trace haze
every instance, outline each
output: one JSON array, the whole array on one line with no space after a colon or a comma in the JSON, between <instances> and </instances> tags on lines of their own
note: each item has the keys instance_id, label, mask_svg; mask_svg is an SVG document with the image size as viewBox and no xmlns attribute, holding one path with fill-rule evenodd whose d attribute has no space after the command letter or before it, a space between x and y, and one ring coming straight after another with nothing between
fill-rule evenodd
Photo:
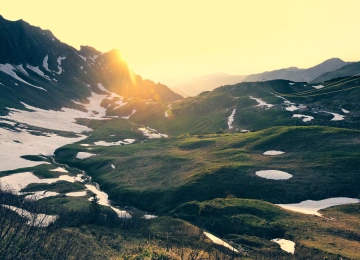
<instances>
[{"instance_id":1,"label":"haze","mask_svg":"<svg viewBox=\"0 0 360 260\"><path fill-rule=\"evenodd\" d=\"M360 60L360 37L357 32L360 25L360 19L358 19L359 1L278 1L213 1L181 1L177 2L169 1L103 1L99 2L63 1L50 5L48 1L22 1L21 5L17 2L8 1L1 4L2 15L7 19L14 20L22 19L33 25L50 30L61 40L77 48L81 45L90 45L104 52L116 48L120 50L134 72L144 77L170 85L180 82L192 77L217 72L243 75L292 66L311 67L331 57L338 57L347 61Z\"/></svg>"}]
</instances>

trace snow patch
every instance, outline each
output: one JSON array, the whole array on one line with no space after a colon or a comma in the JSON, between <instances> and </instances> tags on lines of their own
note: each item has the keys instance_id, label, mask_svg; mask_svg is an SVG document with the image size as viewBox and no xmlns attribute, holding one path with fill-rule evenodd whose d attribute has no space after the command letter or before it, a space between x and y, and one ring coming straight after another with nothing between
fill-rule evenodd
<instances>
[{"instance_id":1,"label":"snow patch","mask_svg":"<svg viewBox=\"0 0 360 260\"><path fill-rule=\"evenodd\" d=\"M142 218L147 220L150 219L157 218L157 216L156 215L152 215L146 214L141 217Z\"/></svg>"},{"instance_id":2,"label":"snow patch","mask_svg":"<svg viewBox=\"0 0 360 260\"><path fill-rule=\"evenodd\" d=\"M48 55L46 55L43 61L43 66L45 69L46 70L50 72L51 72L48 67Z\"/></svg>"},{"instance_id":3,"label":"snow patch","mask_svg":"<svg viewBox=\"0 0 360 260\"><path fill-rule=\"evenodd\" d=\"M94 154L86 152L78 152L76 156L77 159L83 159L87 158L98 155L96 154Z\"/></svg>"},{"instance_id":4,"label":"snow patch","mask_svg":"<svg viewBox=\"0 0 360 260\"><path fill-rule=\"evenodd\" d=\"M291 105L291 106L286 108L287 111L294 111L299 109L299 108L293 105Z\"/></svg>"},{"instance_id":5,"label":"snow patch","mask_svg":"<svg viewBox=\"0 0 360 260\"><path fill-rule=\"evenodd\" d=\"M49 171L51 171L58 172L67 173L69 172L65 169L61 167L56 168Z\"/></svg>"},{"instance_id":6,"label":"snow patch","mask_svg":"<svg viewBox=\"0 0 360 260\"><path fill-rule=\"evenodd\" d=\"M57 59L58 66L59 72L58 70L57 74L61 74L63 70L61 66L62 59L63 60L67 58L65 57L61 57L60 55Z\"/></svg>"},{"instance_id":7,"label":"snow patch","mask_svg":"<svg viewBox=\"0 0 360 260\"><path fill-rule=\"evenodd\" d=\"M37 192L33 192L33 194L25 196L25 199L33 201L35 201L45 198L59 195L59 193L50 191L35 191Z\"/></svg>"},{"instance_id":8,"label":"snow patch","mask_svg":"<svg viewBox=\"0 0 360 260\"><path fill-rule=\"evenodd\" d=\"M55 134L39 135L33 135L24 129L17 129L19 132L12 131L4 128L0 128L0 162L0 171L14 170L14 169L26 167L31 167L42 164L47 163L43 161L32 161L21 158L21 156L28 155L36 155L40 154L49 155L53 155L56 149L67 144L77 142L86 138L84 135L74 138L63 137ZM17 139L17 142L12 141Z\"/></svg>"},{"instance_id":9,"label":"snow patch","mask_svg":"<svg viewBox=\"0 0 360 260\"><path fill-rule=\"evenodd\" d=\"M24 74L25 75L29 77L29 75L25 69L24 69L22 64L18 65L15 66L17 70Z\"/></svg>"},{"instance_id":10,"label":"snow patch","mask_svg":"<svg viewBox=\"0 0 360 260\"><path fill-rule=\"evenodd\" d=\"M204 235L210 239L213 243L220 245L229 249L234 252L238 253L240 252L229 244L217 237L207 232L204 232Z\"/></svg>"},{"instance_id":11,"label":"snow patch","mask_svg":"<svg viewBox=\"0 0 360 260\"><path fill-rule=\"evenodd\" d=\"M261 106L259 107L263 106L267 106L265 107L270 108L274 106L273 104L269 104L265 102L261 99L252 97L253 96L248 96L251 97L249 98L258 102L258 105L254 105L257 106Z\"/></svg>"},{"instance_id":12,"label":"snow patch","mask_svg":"<svg viewBox=\"0 0 360 260\"><path fill-rule=\"evenodd\" d=\"M233 109L232 113L231 114L228 118L228 125L229 129L232 129L233 127L234 116L236 111L236 109Z\"/></svg>"},{"instance_id":13,"label":"snow patch","mask_svg":"<svg viewBox=\"0 0 360 260\"><path fill-rule=\"evenodd\" d=\"M108 206L116 212L119 218L131 218L131 215L125 211L123 211L111 206L110 207L110 203L108 199L108 195L106 193L99 190L94 186L92 185L85 185L87 189L94 193L98 199L99 199L98 204L106 206ZM93 199L94 198L89 198L89 201L92 201Z\"/></svg>"},{"instance_id":14,"label":"snow patch","mask_svg":"<svg viewBox=\"0 0 360 260\"><path fill-rule=\"evenodd\" d=\"M85 191L80 191L76 192L70 192L65 194L66 196L71 197L79 197L86 196L87 194L87 192Z\"/></svg>"},{"instance_id":15,"label":"snow patch","mask_svg":"<svg viewBox=\"0 0 360 260\"><path fill-rule=\"evenodd\" d=\"M285 153L285 152L273 150L270 150L265 152L264 151L263 155L280 155Z\"/></svg>"},{"instance_id":16,"label":"snow patch","mask_svg":"<svg viewBox=\"0 0 360 260\"><path fill-rule=\"evenodd\" d=\"M22 217L28 219L27 225L29 225L39 227L46 227L57 220L58 216L56 215L36 214L14 206L12 206L1 204L1 206L2 206L13 211Z\"/></svg>"},{"instance_id":17,"label":"snow patch","mask_svg":"<svg viewBox=\"0 0 360 260\"><path fill-rule=\"evenodd\" d=\"M6 63L8 64L0 64L0 71L1 71L7 74L17 80L28 85L42 90L47 91L47 90L41 87L36 86L20 78L15 72L15 67L13 65ZM17 84L16 82L15 84Z\"/></svg>"},{"instance_id":18,"label":"snow patch","mask_svg":"<svg viewBox=\"0 0 360 260\"><path fill-rule=\"evenodd\" d=\"M27 63L26 67L39 75L44 78L50 81L50 79L46 74L45 76L44 72L39 69L37 65L37 67L32 66L28 64Z\"/></svg>"},{"instance_id":19,"label":"snow patch","mask_svg":"<svg viewBox=\"0 0 360 260\"><path fill-rule=\"evenodd\" d=\"M293 177L293 175L289 174L289 173L277 170L260 170L262 171L257 171L255 174L260 177L262 178L276 180L285 180L289 179Z\"/></svg>"},{"instance_id":20,"label":"snow patch","mask_svg":"<svg viewBox=\"0 0 360 260\"><path fill-rule=\"evenodd\" d=\"M103 83L98 83L97 85L101 91L108 92L108 90L101 84Z\"/></svg>"},{"instance_id":21,"label":"snow patch","mask_svg":"<svg viewBox=\"0 0 360 260\"><path fill-rule=\"evenodd\" d=\"M316 89L321 89L325 87L322 85L319 85L315 86L311 86Z\"/></svg>"},{"instance_id":22,"label":"snow patch","mask_svg":"<svg viewBox=\"0 0 360 260\"><path fill-rule=\"evenodd\" d=\"M276 243L279 244L282 250L292 254L294 254L295 250L295 243L292 241L284 239L276 238L274 239L271 240L271 241Z\"/></svg>"},{"instance_id":23,"label":"snow patch","mask_svg":"<svg viewBox=\"0 0 360 260\"><path fill-rule=\"evenodd\" d=\"M137 129L141 131L141 133L142 131L144 135L150 139L162 138L163 137L167 138L168 136L169 135L159 133L158 131L157 133L157 130L147 127L141 127L143 128L139 128Z\"/></svg>"},{"instance_id":24,"label":"snow patch","mask_svg":"<svg viewBox=\"0 0 360 260\"><path fill-rule=\"evenodd\" d=\"M121 118L125 119L129 119L133 114L136 114L134 113L138 110L133 109L131 114L127 116L122 116Z\"/></svg>"},{"instance_id":25,"label":"snow patch","mask_svg":"<svg viewBox=\"0 0 360 260\"><path fill-rule=\"evenodd\" d=\"M308 200L300 202L301 203L287 204L275 204L285 209L297 212L319 216L323 216L317 211L327 208L340 205L344 205L348 204L359 203L360 201L359 199L343 197L339 197L335 198L331 198L317 201L312 200Z\"/></svg>"},{"instance_id":26,"label":"snow patch","mask_svg":"<svg viewBox=\"0 0 360 260\"><path fill-rule=\"evenodd\" d=\"M77 177L75 177L67 175L62 175L57 178L47 178L41 179L35 175L31 172L25 172L21 173L17 173L6 176L0 178L0 182L2 186L7 188L11 190L12 192L17 193L30 184L35 183L42 183L49 184L54 183L58 181L62 181L75 182L75 181Z\"/></svg>"},{"instance_id":27,"label":"snow patch","mask_svg":"<svg viewBox=\"0 0 360 260\"><path fill-rule=\"evenodd\" d=\"M114 169L116 168L114 164L111 164L111 168Z\"/></svg>"},{"instance_id":28,"label":"snow patch","mask_svg":"<svg viewBox=\"0 0 360 260\"><path fill-rule=\"evenodd\" d=\"M347 113L351 112L345 109L341 108L342 112L347 114Z\"/></svg>"},{"instance_id":29,"label":"snow patch","mask_svg":"<svg viewBox=\"0 0 360 260\"><path fill-rule=\"evenodd\" d=\"M314 117L300 114L294 114L292 118L304 118L303 121L304 122L308 122L314 119Z\"/></svg>"}]
</instances>

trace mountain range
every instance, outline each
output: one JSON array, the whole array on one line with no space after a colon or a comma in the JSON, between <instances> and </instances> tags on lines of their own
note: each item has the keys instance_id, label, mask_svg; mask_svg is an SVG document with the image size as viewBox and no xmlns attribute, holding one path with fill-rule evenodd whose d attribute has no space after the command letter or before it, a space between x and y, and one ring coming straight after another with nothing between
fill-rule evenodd
<instances>
[{"instance_id":1,"label":"mountain range","mask_svg":"<svg viewBox=\"0 0 360 260\"><path fill-rule=\"evenodd\" d=\"M91 90L98 91L97 85L100 81L105 88L118 94L123 95L155 100L174 101L183 98L164 85L155 83L149 80L144 80L138 75L134 74L125 61L118 50L102 53L89 46L83 46L78 50L58 40L50 31L35 27L21 20L12 22L6 20L0 15L0 71L1 75L0 82L3 86L0 90L0 97L8 96L6 100L0 103L0 111L4 111L5 107L11 103L16 107L21 106L19 101L45 108L58 109L65 105L69 105L72 99L80 100L90 95ZM38 102L37 95L43 98L42 102Z\"/></svg>"}]
</instances>

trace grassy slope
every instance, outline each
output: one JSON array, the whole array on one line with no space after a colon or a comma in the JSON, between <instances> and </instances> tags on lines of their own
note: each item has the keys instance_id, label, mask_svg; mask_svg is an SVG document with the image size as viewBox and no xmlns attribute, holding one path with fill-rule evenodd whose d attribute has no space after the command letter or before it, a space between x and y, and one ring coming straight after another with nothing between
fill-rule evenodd
<instances>
[{"instance_id":1,"label":"grassy slope","mask_svg":"<svg viewBox=\"0 0 360 260\"><path fill-rule=\"evenodd\" d=\"M146 210L161 212L166 212L188 201L197 200L201 201L233 195L237 197L260 199L276 203L293 203L308 199L321 199L340 196L359 197L358 186L360 182L360 177L358 173L360 148L359 143L360 131L322 127L279 127L246 134L232 134L182 137L147 141L130 145L113 147L103 147L95 146L91 152L100 155L83 160L74 159L78 151L89 151L84 147L80 147L76 144L66 146L56 151L57 160L87 171L101 187L109 193L111 200L119 205L131 205ZM279 181L263 179L255 175L255 171L267 169L283 170L293 175L292 179ZM279 150L287 152L280 156L265 156L261 154L267 150ZM110 164L115 164L116 169L111 169Z\"/></svg>"}]
</instances>

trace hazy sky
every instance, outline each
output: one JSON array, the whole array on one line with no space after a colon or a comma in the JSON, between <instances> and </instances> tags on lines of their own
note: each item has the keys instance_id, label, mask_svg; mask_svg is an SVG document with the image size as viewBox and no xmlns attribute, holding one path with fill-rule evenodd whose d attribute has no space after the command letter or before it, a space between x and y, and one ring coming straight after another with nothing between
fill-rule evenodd
<instances>
[{"instance_id":1,"label":"hazy sky","mask_svg":"<svg viewBox=\"0 0 360 260\"><path fill-rule=\"evenodd\" d=\"M116 48L120 50L134 72L144 77L170 85L185 78L218 72L243 75L292 66L304 68L313 66L329 58L338 57L347 61L360 61L360 18L358 13L360 9L360 1L356 0L335 1L331 0L293 0L233 1L189 0L174 1L168 0L161 1L151 0L138 1L134 0L118 1L114 0L90 1L69 0L57 1L24 0L22 1L2 1L0 13L5 18L11 20L23 19L33 25L39 26L44 29L50 29L56 37L78 49L80 45L90 45L103 52Z\"/></svg>"}]
</instances>

